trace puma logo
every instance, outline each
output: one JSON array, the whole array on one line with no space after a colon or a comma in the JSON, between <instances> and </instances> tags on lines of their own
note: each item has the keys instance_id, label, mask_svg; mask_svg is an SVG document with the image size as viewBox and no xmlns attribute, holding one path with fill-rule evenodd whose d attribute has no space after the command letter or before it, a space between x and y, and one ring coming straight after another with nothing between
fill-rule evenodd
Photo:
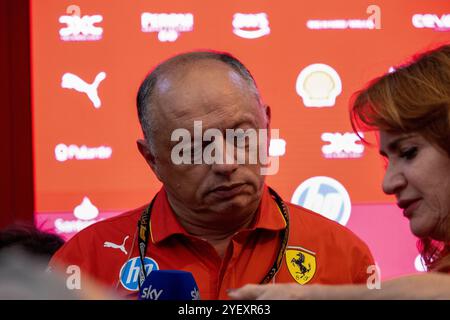
<instances>
[{"instance_id":1,"label":"puma logo","mask_svg":"<svg viewBox=\"0 0 450 320\"><path fill-rule=\"evenodd\" d=\"M104 247L107 248L120 249L126 256L128 253L125 248L125 243L129 236L127 235L124 239L122 244L120 245L110 242L106 241L105 243L104 241Z\"/></svg>"},{"instance_id":2,"label":"puma logo","mask_svg":"<svg viewBox=\"0 0 450 320\"><path fill-rule=\"evenodd\" d=\"M101 81L102 81L106 78L106 74L107 73L103 72L98 73L93 82L90 84L86 82L82 79L76 75L71 73L66 73L62 76L61 85L62 88L70 89L74 89L79 92L85 93L91 101L93 103L94 107L98 109L101 105L101 101L98 95L98 87Z\"/></svg>"}]
</instances>

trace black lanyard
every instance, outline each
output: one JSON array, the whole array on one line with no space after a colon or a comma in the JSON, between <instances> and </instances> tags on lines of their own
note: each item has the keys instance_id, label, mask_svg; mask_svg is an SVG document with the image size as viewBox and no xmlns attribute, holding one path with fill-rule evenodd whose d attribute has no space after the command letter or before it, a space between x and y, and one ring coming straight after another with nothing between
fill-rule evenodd
<instances>
[{"instance_id":1,"label":"black lanyard","mask_svg":"<svg viewBox=\"0 0 450 320\"><path fill-rule=\"evenodd\" d=\"M287 207L279 195L274 190L269 187L269 192L276 203L284 219L286 226L281 232L282 239L277 258L275 260L273 265L266 275L261 281L260 284L265 284L270 282L276 274L280 268L287 245L289 237L289 212ZM141 264L139 274L139 279L138 283L140 289L146 277L144 258L147 251L150 229L150 220L152 208L157 195L155 195L148 207L143 212L138 223L138 241L140 258Z\"/></svg>"}]
</instances>

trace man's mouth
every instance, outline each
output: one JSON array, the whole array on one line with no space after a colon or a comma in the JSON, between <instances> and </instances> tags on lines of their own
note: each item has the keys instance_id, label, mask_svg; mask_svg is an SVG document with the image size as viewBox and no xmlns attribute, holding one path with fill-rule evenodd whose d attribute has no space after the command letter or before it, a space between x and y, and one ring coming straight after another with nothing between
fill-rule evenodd
<instances>
[{"instance_id":1,"label":"man's mouth","mask_svg":"<svg viewBox=\"0 0 450 320\"><path fill-rule=\"evenodd\" d=\"M236 183L232 184L222 185L215 188L210 191L210 194L212 194L215 196L222 198L230 198L235 196L241 193L242 190L245 185L244 183Z\"/></svg>"}]
</instances>

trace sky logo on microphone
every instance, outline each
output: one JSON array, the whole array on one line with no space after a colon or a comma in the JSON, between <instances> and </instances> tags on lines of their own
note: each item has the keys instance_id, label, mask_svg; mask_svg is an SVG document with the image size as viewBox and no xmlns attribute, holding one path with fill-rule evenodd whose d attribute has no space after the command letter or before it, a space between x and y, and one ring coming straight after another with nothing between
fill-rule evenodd
<instances>
[{"instance_id":1,"label":"sky logo on microphone","mask_svg":"<svg viewBox=\"0 0 450 320\"><path fill-rule=\"evenodd\" d=\"M134 257L126 262L122 267L120 271L119 277L122 285L125 289L132 291L137 291L139 288L138 283L140 267L141 267L141 262L139 257ZM159 267L155 260L152 259L145 256L144 263L147 277L153 270L158 270Z\"/></svg>"},{"instance_id":2,"label":"sky logo on microphone","mask_svg":"<svg viewBox=\"0 0 450 320\"><path fill-rule=\"evenodd\" d=\"M350 217L351 209L351 203L349 195L347 191L342 184L333 178L322 176L316 176L306 180L298 186L293 195L291 201L293 203L304 207L320 214L343 225L346 225Z\"/></svg>"},{"instance_id":3,"label":"sky logo on microphone","mask_svg":"<svg viewBox=\"0 0 450 320\"><path fill-rule=\"evenodd\" d=\"M200 294L198 288L195 287L190 293L192 298L192 300L200 300Z\"/></svg>"},{"instance_id":4,"label":"sky logo on microphone","mask_svg":"<svg viewBox=\"0 0 450 320\"><path fill-rule=\"evenodd\" d=\"M139 291L138 300L199 300L200 298L199 290L192 273L187 271L179 270L153 270L146 278L144 282L143 282Z\"/></svg>"},{"instance_id":5,"label":"sky logo on microphone","mask_svg":"<svg viewBox=\"0 0 450 320\"><path fill-rule=\"evenodd\" d=\"M142 294L140 295L140 299L143 300L158 300L159 298L163 292L162 288L161 290L153 289L151 285L147 288L144 288Z\"/></svg>"}]
</instances>

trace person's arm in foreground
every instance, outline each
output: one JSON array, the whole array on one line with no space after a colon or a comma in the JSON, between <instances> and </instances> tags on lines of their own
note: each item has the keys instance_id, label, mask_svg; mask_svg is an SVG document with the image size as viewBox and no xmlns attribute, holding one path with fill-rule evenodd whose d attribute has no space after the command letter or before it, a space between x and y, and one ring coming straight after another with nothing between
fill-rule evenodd
<instances>
[{"instance_id":1,"label":"person's arm in foreground","mask_svg":"<svg viewBox=\"0 0 450 320\"><path fill-rule=\"evenodd\" d=\"M299 299L303 300L346 299L364 300L365 299L450 299L450 275L437 273L429 273L415 275L405 276L382 282L380 289L368 289L366 285L307 285L303 286L294 284L247 285L238 289L230 290L229 294L230 298L240 300L277 300Z\"/></svg>"}]
</instances>

